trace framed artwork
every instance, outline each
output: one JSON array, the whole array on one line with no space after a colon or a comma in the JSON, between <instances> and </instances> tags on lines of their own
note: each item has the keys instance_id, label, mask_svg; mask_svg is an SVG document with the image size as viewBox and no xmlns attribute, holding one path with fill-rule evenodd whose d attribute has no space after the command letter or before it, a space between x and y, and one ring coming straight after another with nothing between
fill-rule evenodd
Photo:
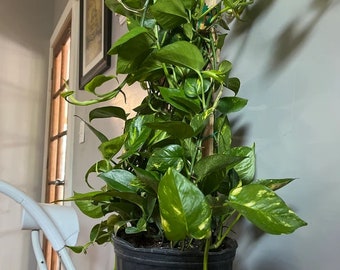
<instances>
[{"instance_id":1,"label":"framed artwork","mask_svg":"<svg viewBox=\"0 0 340 270\"><path fill-rule=\"evenodd\" d=\"M111 44L112 18L112 13L105 5L103 0L80 0L80 25L79 70L79 89L84 89L84 86L95 76L103 72L109 68L111 64L111 56L107 54Z\"/></svg>"}]
</instances>

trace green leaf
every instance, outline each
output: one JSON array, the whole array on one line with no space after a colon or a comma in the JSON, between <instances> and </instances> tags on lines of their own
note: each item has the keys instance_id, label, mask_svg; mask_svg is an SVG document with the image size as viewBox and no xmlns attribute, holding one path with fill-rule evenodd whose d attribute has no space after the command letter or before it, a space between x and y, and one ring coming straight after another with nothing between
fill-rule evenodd
<instances>
[{"instance_id":1,"label":"green leaf","mask_svg":"<svg viewBox=\"0 0 340 270\"><path fill-rule=\"evenodd\" d=\"M135 39L149 32L149 30L143 27L135 27L120 37L112 46L108 52L108 54L112 54L111 55L120 53L119 52L119 48L126 48L125 46L130 43L135 41Z\"/></svg>"},{"instance_id":2,"label":"green leaf","mask_svg":"<svg viewBox=\"0 0 340 270\"><path fill-rule=\"evenodd\" d=\"M162 223L167 239L174 241L184 240L188 236L197 239L201 239L209 237L211 232L211 210L202 192L191 182L177 171L171 168L167 172L161 180L159 184L158 196Z\"/></svg>"},{"instance_id":3,"label":"green leaf","mask_svg":"<svg viewBox=\"0 0 340 270\"><path fill-rule=\"evenodd\" d=\"M99 218L104 216L102 209L102 206L97 204L93 204L93 202L89 200L78 200L80 201L75 201L75 203L81 212L86 215L92 218Z\"/></svg>"},{"instance_id":4,"label":"green leaf","mask_svg":"<svg viewBox=\"0 0 340 270\"><path fill-rule=\"evenodd\" d=\"M66 91L61 93L61 96L68 102L74 105L81 106L86 106L95 104L113 99L115 97L116 97L121 90L118 88L119 89L115 89L103 95L97 95L98 98L82 101L79 100L75 98L74 93L76 92L72 91Z\"/></svg>"},{"instance_id":5,"label":"green leaf","mask_svg":"<svg viewBox=\"0 0 340 270\"><path fill-rule=\"evenodd\" d=\"M211 70L213 69L203 71L202 74L211 78L212 78L223 85L229 75L230 70L232 69L232 65L230 61L225 60L221 62L218 68L218 70Z\"/></svg>"},{"instance_id":6,"label":"green leaf","mask_svg":"<svg viewBox=\"0 0 340 270\"><path fill-rule=\"evenodd\" d=\"M136 174L138 180L148 187L151 187L156 194L158 190L159 178L152 172L148 171L138 167L134 167L134 170Z\"/></svg>"},{"instance_id":7,"label":"green leaf","mask_svg":"<svg viewBox=\"0 0 340 270\"><path fill-rule=\"evenodd\" d=\"M107 228L108 228L105 220L99 224L97 224L91 229L90 236L90 240L100 245L110 241L112 236L112 232L108 231Z\"/></svg>"},{"instance_id":8,"label":"green leaf","mask_svg":"<svg viewBox=\"0 0 340 270\"><path fill-rule=\"evenodd\" d=\"M184 165L183 156L184 152L182 147L178 145L169 145L165 147L154 151L150 157L147 164L147 170L156 170L162 172L166 172L169 167L171 167L178 171L181 171Z\"/></svg>"},{"instance_id":9,"label":"green leaf","mask_svg":"<svg viewBox=\"0 0 340 270\"><path fill-rule=\"evenodd\" d=\"M132 73L127 76L129 76L127 80L128 84L130 85L137 81L142 82L149 80L150 81L155 81L159 79L164 76L164 71L161 62L154 58L152 52L140 65L138 69L132 74Z\"/></svg>"},{"instance_id":10,"label":"green leaf","mask_svg":"<svg viewBox=\"0 0 340 270\"><path fill-rule=\"evenodd\" d=\"M132 155L136 154L141 147L145 144L151 132L151 128L150 130L146 125L146 122L151 121L153 121L154 117L153 115L142 115L135 117L128 127L127 131L126 131L128 135L126 140L125 142L125 146L126 152L120 157L123 159L127 158Z\"/></svg>"},{"instance_id":11,"label":"green leaf","mask_svg":"<svg viewBox=\"0 0 340 270\"><path fill-rule=\"evenodd\" d=\"M131 220L133 213L136 209L136 205L135 204L128 201L117 201L113 202L110 202L110 203L105 211L108 213L114 213L114 215L112 215L110 220L108 218L108 225L110 225L109 222L112 224L114 221L119 222L119 219L127 220ZM116 218L118 214L120 218Z\"/></svg>"},{"instance_id":12,"label":"green leaf","mask_svg":"<svg viewBox=\"0 0 340 270\"><path fill-rule=\"evenodd\" d=\"M209 118L213 113L214 112L214 108L209 108L203 112L194 116L191 121L190 124L196 134L197 134L202 131L206 126L207 122Z\"/></svg>"},{"instance_id":13,"label":"green leaf","mask_svg":"<svg viewBox=\"0 0 340 270\"><path fill-rule=\"evenodd\" d=\"M227 171L223 169L221 170L215 171L211 173L202 179L200 181L198 184L199 187L202 192L206 195L211 194L218 190L220 190L220 186L224 183L226 178L227 172Z\"/></svg>"},{"instance_id":14,"label":"green leaf","mask_svg":"<svg viewBox=\"0 0 340 270\"><path fill-rule=\"evenodd\" d=\"M95 224L97 225L93 226L90 232L90 240L92 241L96 241L97 238L100 233L101 229L101 224Z\"/></svg>"},{"instance_id":15,"label":"green leaf","mask_svg":"<svg viewBox=\"0 0 340 270\"><path fill-rule=\"evenodd\" d=\"M113 170L103 173L102 173L98 176L105 181L109 187L115 190L122 192L136 192L136 188L131 185L131 183L136 177L136 176L128 171L120 169L113 169Z\"/></svg>"},{"instance_id":16,"label":"green leaf","mask_svg":"<svg viewBox=\"0 0 340 270\"><path fill-rule=\"evenodd\" d=\"M236 95L237 95L240 88L240 80L238 78L234 77L235 78L229 78L227 81L226 85L225 85L228 89L232 90L235 94Z\"/></svg>"},{"instance_id":17,"label":"green leaf","mask_svg":"<svg viewBox=\"0 0 340 270\"><path fill-rule=\"evenodd\" d=\"M162 48L154 53L154 57L161 61L163 61L166 63L180 66L189 68L198 72L202 69L205 63L202 55L199 49L194 45L186 41L177 41L166 46Z\"/></svg>"},{"instance_id":18,"label":"green leaf","mask_svg":"<svg viewBox=\"0 0 340 270\"><path fill-rule=\"evenodd\" d=\"M93 191L85 193L80 193L74 192L74 195L66 199L65 201L70 201L87 200L92 200L97 196L101 195L104 193L101 191Z\"/></svg>"},{"instance_id":19,"label":"green leaf","mask_svg":"<svg viewBox=\"0 0 340 270\"><path fill-rule=\"evenodd\" d=\"M153 129L157 129L165 131L171 135L172 136L179 139L183 139L192 137L194 135L194 131L191 126L183 122L179 121L167 121L163 122L153 122L145 123L146 126L151 128Z\"/></svg>"},{"instance_id":20,"label":"green leaf","mask_svg":"<svg viewBox=\"0 0 340 270\"><path fill-rule=\"evenodd\" d=\"M193 37L193 31L191 23L187 23L183 25L183 29L186 36L187 37L188 37L190 41Z\"/></svg>"},{"instance_id":21,"label":"green leaf","mask_svg":"<svg viewBox=\"0 0 340 270\"><path fill-rule=\"evenodd\" d=\"M294 180L296 180L293 178L285 178L281 179L258 179L251 183L254 184L260 184L265 186L271 189L272 190L277 190L283 187L288 184Z\"/></svg>"},{"instance_id":22,"label":"green leaf","mask_svg":"<svg viewBox=\"0 0 340 270\"><path fill-rule=\"evenodd\" d=\"M228 74L231 71L232 67L232 63L230 61L224 60L219 64L218 70L222 73L224 74Z\"/></svg>"},{"instance_id":23,"label":"green leaf","mask_svg":"<svg viewBox=\"0 0 340 270\"><path fill-rule=\"evenodd\" d=\"M245 158L240 162L234 168L239 176L240 180L242 180L243 184L248 184L254 180L256 166L255 153L255 145L251 146L253 147L244 147L246 146L236 147L232 148L230 154L236 156Z\"/></svg>"},{"instance_id":24,"label":"green leaf","mask_svg":"<svg viewBox=\"0 0 340 270\"><path fill-rule=\"evenodd\" d=\"M87 127L91 130L102 143L106 141L108 141L108 139L105 135L95 128L90 124L82 119L81 117L77 116L75 117L77 117L85 123Z\"/></svg>"},{"instance_id":25,"label":"green leaf","mask_svg":"<svg viewBox=\"0 0 340 270\"><path fill-rule=\"evenodd\" d=\"M227 171L232 168L234 167L243 160L243 157L232 156L228 155L218 154L216 154L205 157L204 157L197 162L194 167L194 171L200 180L208 175L221 170Z\"/></svg>"},{"instance_id":26,"label":"green leaf","mask_svg":"<svg viewBox=\"0 0 340 270\"><path fill-rule=\"evenodd\" d=\"M88 170L85 175L85 181L88 186L93 189L93 188L89 183L89 179L88 179L90 174L93 173L99 174L100 173L105 172L112 169L111 163L106 160L101 160L92 165Z\"/></svg>"},{"instance_id":27,"label":"green leaf","mask_svg":"<svg viewBox=\"0 0 340 270\"><path fill-rule=\"evenodd\" d=\"M79 254L85 251L85 250L84 246L66 246L74 252L78 254Z\"/></svg>"},{"instance_id":28,"label":"green leaf","mask_svg":"<svg viewBox=\"0 0 340 270\"><path fill-rule=\"evenodd\" d=\"M164 145L164 142L166 146L167 145L171 143L169 142L174 140L172 139L168 140L170 136L167 132L160 130L156 130L154 131L153 131L147 142L146 146L150 146L152 149L165 146Z\"/></svg>"},{"instance_id":29,"label":"green leaf","mask_svg":"<svg viewBox=\"0 0 340 270\"><path fill-rule=\"evenodd\" d=\"M102 192L95 192L83 194L77 193L75 191L74 196L73 196L67 200L73 200L81 212L86 215L92 218L99 218L104 216L104 214L102 210L102 206L101 204L93 203L92 196L93 196ZM81 196L85 197L83 198L85 199L81 199Z\"/></svg>"},{"instance_id":30,"label":"green leaf","mask_svg":"<svg viewBox=\"0 0 340 270\"><path fill-rule=\"evenodd\" d=\"M97 94L95 90L103 84L108 81L114 79L112 78L117 78L114 76L106 76L101 74L96 76L92 79L92 80L85 85L84 90L88 92L92 93L99 97L104 95L101 95Z\"/></svg>"},{"instance_id":31,"label":"green leaf","mask_svg":"<svg viewBox=\"0 0 340 270\"><path fill-rule=\"evenodd\" d=\"M144 61L152 51L152 46L154 41L148 29L141 27L135 27L128 32L116 41L111 48L108 53L111 54L118 54L117 67L117 73L126 74L133 73L141 67Z\"/></svg>"},{"instance_id":32,"label":"green leaf","mask_svg":"<svg viewBox=\"0 0 340 270\"><path fill-rule=\"evenodd\" d=\"M299 227L307 225L307 223L298 217L274 191L262 185L256 184L244 186L232 190L229 196L229 205L235 209L246 218L262 230L268 233L275 234L288 234L293 232Z\"/></svg>"},{"instance_id":33,"label":"green leaf","mask_svg":"<svg viewBox=\"0 0 340 270\"><path fill-rule=\"evenodd\" d=\"M217 152L220 154L225 154L230 150L231 144L231 138L232 136L229 121L226 115L221 115L221 116L217 118L215 123L216 125L217 137L216 142L217 140Z\"/></svg>"},{"instance_id":34,"label":"green leaf","mask_svg":"<svg viewBox=\"0 0 340 270\"><path fill-rule=\"evenodd\" d=\"M227 203L227 197L223 194L217 194L219 195L215 197L210 195L207 195L206 198L212 210L212 215L215 217L220 217L226 215L230 215L233 210Z\"/></svg>"},{"instance_id":35,"label":"green leaf","mask_svg":"<svg viewBox=\"0 0 340 270\"><path fill-rule=\"evenodd\" d=\"M223 49L222 48L225 43L224 44L225 40L225 39L227 35L228 34L220 34L222 35L218 35L217 43L216 47L219 49Z\"/></svg>"},{"instance_id":36,"label":"green leaf","mask_svg":"<svg viewBox=\"0 0 340 270\"><path fill-rule=\"evenodd\" d=\"M208 91L211 85L211 84L210 80L206 79L203 80L203 88L202 85L201 81L199 78L191 77L192 78L187 78L182 86L182 87L184 90L185 95L189 97L196 97L201 96L203 92L205 92L204 93Z\"/></svg>"},{"instance_id":37,"label":"green leaf","mask_svg":"<svg viewBox=\"0 0 340 270\"><path fill-rule=\"evenodd\" d=\"M112 190L108 190L108 191L104 193L108 196L110 196L113 198L117 198L122 199L125 201L127 201L137 206L141 209L143 213L147 213L147 206L146 208L147 203L146 199L135 192L123 192Z\"/></svg>"},{"instance_id":38,"label":"green leaf","mask_svg":"<svg viewBox=\"0 0 340 270\"><path fill-rule=\"evenodd\" d=\"M165 101L167 102L176 108L185 112L192 113L196 113L200 111L201 109L200 102L197 98L193 98L189 97L185 94L183 90L174 88L170 88L160 87L159 89Z\"/></svg>"},{"instance_id":39,"label":"green leaf","mask_svg":"<svg viewBox=\"0 0 340 270\"><path fill-rule=\"evenodd\" d=\"M232 189L240 185L241 184L238 175L234 169L230 169L227 174L223 181L219 183L219 186L217 191L222 194L228 195Z\"/></svg>"},{"instance_id":40,"label":"green leaf","mask_svg":"<svg viewBox=\"0 0 340 270\"><path fill-rule=\"evenodd\" d=\"M99 146L99 150L100 150L104 159L111 160L120 150L124 144L127 134L124 134L120 136L104 142Z\"/></svg>"},{"instance_id":41,"label":"green leaf","mask_svg":"<svg viewBox=\"0 0 340 270\"><path fill-rule=\"evenodd\" d=\"M182 0L183 4L184 5L186 9L190 10L197 5L197 0Z\"/></svg>"},{"instance_id":42,"label":"green leaf","mask_svg":"<svg viewBox=\"0 0 340 270\"><path fill-rule=\"evenodd\" d=\"M241 98L237 97L224 97L219 100L219 102L217 108L221 113L226 114L239 111L247 105L248 100L246 99Z\"/></svg>"},{"instance_id":43,"label":"green leaf","mask_svg":"<svg viewBox=\"0 0 340 270\"><path fill-rule=\"evenodd\" d=\"M123 3L124 1L125 6L130 7L127 9L120 3L123 1L118 0L105 0L105 3L108 8L115 13L117 13L129 18L134 18L135 16L135 12L140 13L142 12L143 4L144 4L143 1L137 0L124 0ZM134 12L130 11L133 10Z\"/></svg>"},{"instance_id":44,"label":"green leaf","mask_svg":"<svg viewBox=\"0 0 340 270\"><path fill-rule=\"evenodd\" d=\"M135 226L128 227L125 229L125 233L128 234L134 234L142 232L147 230L147 222L144 218L140 218L138 221L136 226L134 227Z\"/></svg>"},{"instance_id":45,"label":"green leaf","mask_svg":"<svg viewBox=\"0 0 340 270\"><path fill-rule=\"evenodd\" d=\"M185 7L182 0L174 0L170 1L166 0L158 0L155 4L150 7L150 10L152 14L161 27L168 30L176 27L184 23L189 20L188 16L185 10Z\"/></svg>"},{"instance_id":46,"label":"green leaf","mask_svg":"<svg viewBox=\"0 0 340 270\"><path fill-rule=\"evenodd\" d=\"M121 107L111 106L107 106L105 107L101 107L93 109L89 114L89 120L91 121L94 119L103 118L107 118L114 117L119 118L125 121L127 116L125 112Z\"/></svg>"}]
</instances>

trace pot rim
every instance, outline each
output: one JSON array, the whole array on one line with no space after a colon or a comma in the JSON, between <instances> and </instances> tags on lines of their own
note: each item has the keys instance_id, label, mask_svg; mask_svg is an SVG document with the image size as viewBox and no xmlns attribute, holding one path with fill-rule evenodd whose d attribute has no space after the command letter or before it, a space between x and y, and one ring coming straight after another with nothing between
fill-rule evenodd
<instances>
[{"instance_id":1,"label":"pot rim","mask_svg":"<svg viewBox=\"0 0 340 270\"><path fill-rule=\"evenodd\" d=\"M203 254L204 252L196 249L188 250L183 250L165 247L136 247L126 240L118 236L113 236L113 244L117 243L119 246L123 246L131 251L142 252L148 252L162 254L174 254L172 255L181 254L185 254L189 255L192 254L196 256L198 254ZM231 238L227 238L226 237L225 242L228 246L219 250L216 251L212 250L209 251L209 255L217 255L227 253L231 251L236 251L238 245L237 241Z\"/></svg>"}]
</instances>

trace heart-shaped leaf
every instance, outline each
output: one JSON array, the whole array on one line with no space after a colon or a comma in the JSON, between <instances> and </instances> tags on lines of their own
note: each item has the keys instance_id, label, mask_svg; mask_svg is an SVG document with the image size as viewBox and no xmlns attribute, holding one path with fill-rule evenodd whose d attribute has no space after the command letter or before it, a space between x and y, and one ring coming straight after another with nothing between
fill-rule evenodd
<instances>
[{"instance_id":1,"label":"heart-shaped leaf","mask_svg":"<svg viewBox=\"0 0 340 270\"><path fill-rule=\"evenodd\" d=\"M102 143L99 147L99 151L100 150L102 154L104 159L110 160L111 159L119 152L123 145L127 134L124 134L120 136L107 141Z\"/></svg>"},{"instance_id":2,"label":"heart-shaped leaf","mask_svg":"<svg viewBox=\"0 0 340 270\"><path fill-rule=\"evenodd\" d=\"M147 166L147 170L156 170L162 172L166 172L169 167L171 167L180 172L184 165L183 156L184 153L183 148L179 145L169 145L165 147L157 150L153 152L153 153L149 159Z\"/></svg>"},{"instance_id":3,"label":"heart-shaped leaf","mask_svg":"<svg viewBox=\"0 0 340 270\"><path fill-rule=\"evenodd\" d=\"M154 53L154 57L163 62L189 68L196 71L200 71L203 67L205 63L202 55L199 49L194 45L186 41L178 41L163 47L159 50Z\"/></svg>"},{"instance_id":4,"label":"heart-shaped leaf","mask_svg":"<svg viewBox=\"0 0 340 270\"><path fill-rule=\"evenodd\" d=\"M224 97L219 100L219 102L217 108L221 113L226 114L239 111L244 108L247 104L248 100L246 99L241 98L237 97Z\"/></svg>"},{"instance_id":5,"label":"heart-shaped leaf","mask_svg":"<svg viewBox=\"0 0 340 270\"><path fill-rule=\"evenodd\" d=\"M200 180L208 175L220 170L222 170L226 171L232 168L243 160L243 157L232 156L220 154L216 154L205 157L204 157L195 164L194 170Z\"/></svg>"},{"instance_id":6,"label":"heart-shaped leaf","mask_svg":"<svg viewBox=\"0 0 340 270\"><path fill-rule=\"evenodd\" d=\"M198 239L202 239L210 236L211 230L211 209L203 194L194 184L181 174L170 167L159 183L158 194L162 223L167 239L174 241L184 240L188 236Z\"/></svg>"},{"instance_id":7,"label":"heart-shaped leaf","mask_svg":"<svg viewBox=\"0 0 340 270\"><path fill-rule=\"evenodd\" d=\"M147 126L153 129L157 129L165 131L175 138L183 139L192 137L194 135L194 131L191 126L187 124L180 121L166 121L164 122L155 122L151 123L151 122L144 124Z\"/></svg>"},{"instance_id":8,"label":"heart-shaped leaf","mask_svg":"<svg viewBox=\"0 0 340 270\"><path fill-rule=\"evenodd\" d=\"M185 112L192 113L196 113L200 111L201 110L200 101L196 98L192 98L187 96L184 91L180 89L171 88L159 87L160 91L164 99L170 104L176 108Z\"/></svg>"},{"instance_id":9,"label":"heart-shaped leaf","mask_svg":"<svg viewBox=\"0 0 340 270\"><path fill-rule=\"evenodd\" d=\"M135 187L131 185L131 183L136 177L136 176L128 171L120 169L113 169L113 170L103 173L99 174L99 177L105 181L109 187L115 190L123 192L135 192L136 188Z\"/></svg>"},{"instance_id":10,"label":"heart-shaped leaf","mask_svg":"<svg viewBox=\"0 0 340 270\"><path fill-rule=\"evenodd\" d=\"M165 29L172 29L184 23L188 20L188 16L185 10L185 7L182 0L174 0L170 1L166 0L158 0L155 4L150 7L150 10L152 14L158 23Z\"/></svg>"},{"instance_id":11,"label":"heart-shaped leaf","mask_svg":"<svg viewBox=\"0 0 340 270\"><path fill-rule=\"evenodd\" d=\"M114 117L119 118L125 121L127 116L125 112L121 107L111 106L107 106L105 107L101 107L93 109L89 114L89 120L91 121L94 119L103 118L107 118Z\"/></svg>"},{"instance_id":12,"label":"heart-shaped leaf","mask_svg":"<svg viewBox=\"0 0 340 270\"><path fill-rule=\"evenodd\" d=\"M241 214L255 225L267 233L276 234L288 234L293 232L299 227L307 225L307 223L298 217L285 203L274 191L265 186L257 184L252 184L233 189L229 195L229 205L235 209Z\"/></svg>"},{"instance_id":13,"label":"heart-shaped leaf","mask_svg":"<svg viewBox=\"0 0 340 270\"><path fill-rule=\"evenodd\" d=\"M255 184L260 184L264 185L273 190L277 190L283 187L288 184L294 180L296 179L292 178L284 178L282 179L258 179L253 182Z\"/></svg>"},{"instance_id":14,"label":"heart-shaped leaf","mask_svg":"<svg viewBox=\"0 0 340 270\"><path fill-rule=\"evenodd\" d=\"M234 168L239 176L239 177L243 182L243 184L248 184L254 180L256 166L255 151L255 145L251 146L253 147L240 146L242 147L235 147L231 149L230 153L235 156L242 157L243 157L243 160L234 167Z\"/></svg>"}]
</instances>

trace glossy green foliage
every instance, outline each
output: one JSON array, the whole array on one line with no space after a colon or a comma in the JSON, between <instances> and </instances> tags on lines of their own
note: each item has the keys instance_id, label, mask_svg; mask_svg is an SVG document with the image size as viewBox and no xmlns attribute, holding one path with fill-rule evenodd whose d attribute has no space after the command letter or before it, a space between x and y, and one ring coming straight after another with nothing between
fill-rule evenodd
<instances>
[{"instance_id":1,"label":"glossy green foliage","mask_svg":"<svg viewBox=\"0 0 340 270\"><path fill-rule=\"evenodd\" d=\"M169 1L167 0L158 0L155 4L150 7L150 11L157 22L161 27L168 30L168 29L172 29L181 25L185 23L189 20L186 10L185 6L182 0L173 0L171 4L169 6Z\"/></svg>"},{"instance_id":2,"label":"glossy green foliage","mask_svg":"<svg viewBox=\"0 0 340 270\"><path fill-rule=\"evenodd\" d=\"M158 189L158 195L163 228L166 236L169 240L179 241L184 239L188 236L197 239L202 239L210 236L211 232L210 224L211 222L211 210L202 192L189 180L175 170L170 167L161 180Z\"/></svg>"},{"instance_id":3,"label":"glossy green foliage","mask_svg":"<svg viewBox=\"0 0 340 270\"><path fill-rule=\"evenodd\" d=\"M204 1L190 0L105 0L106 4L112 11L127 17L127 32L113 43L109 54L117 56L116 76L98 75L84 88L95 97L87 101L79 101L74 96L74 91L67 90L63 96L70 102L77 105L90 105L113 99L119 94L124 94L125 86L138 82L145 99L128 115L123 108L106 104L90 111L86 124L99 140L98 147L102 157L88 169L84 178L90 187L90 176L96 174L103 184L102 189L83 194L76 193L69 199L74 201L83 213L93 218L101 218L101 222L94 226L90 234L90 243L102 244L111 239L111 234L126 234L170 242L174 247L189 248L194 239L204 248L206 257L209 249L218 248L226 237L231 233L234 226L242 215L265 232L275 234L290 233L305 224L274 191L291 182L293 178L271 179L255 179L255 146L234 146L231 123L228 118L230 113L237 114L247 105L247 100L238 96L241 84L239 78L231 77L232 65L228 60L219 59L219 51L229 31L227 18L239 18L241 13L253 1L239 0L217 1L209 6ZM112 118L125 122L123 133L113 138L109 138L95 127L98 121ZM126 74L125 79L113 90L103 93L98 88L116 78L117 74ZM88 243L83 248L75 247L75 251L87 249Z\"/></svg>"},{"instance_id":4,"label":"glossy green foliage","mask_svg":"<svg viewBox=\"0 0 340 270\"><path fill-rule=\"evenodd\" d=\"M166 172L169 167L173 168L178 171L181 171L184 165L184 153L183 148L179 145L168 145L164 147L156 150L155 150L150 157L148 161L146 169L151 171L155 169L161 172Z\"/></svg>"},{"instance_id":5,"label":"glossy green foliage","mask_svg":"<svg viewBox=\"0 0 340 270\"><path fill-rule=\"evenodd\" d=\"M186 41L177 41L165 46L159 50L154 53L154 57L160 61L169 64L176 65L180 67L184 67L189 68L193 70L198 71L202 69L205 63L202 55L199 49L194 45Z\"/></svg>"},{"instance_id":6,"label":"glossy green foliage","mask_svg":"<svg viewBox=\"0 0 340 270\"><path fill-rule=\"evenodd\" d=\"M265 186L258 184L252 184L233 189L229 195L229 205L235 209L257 226L264 231L273 234L286 234L291 233L300 227L307 224L302 220L285 204L283 200L270 189Z\"/></svg>"}]
</instances>

